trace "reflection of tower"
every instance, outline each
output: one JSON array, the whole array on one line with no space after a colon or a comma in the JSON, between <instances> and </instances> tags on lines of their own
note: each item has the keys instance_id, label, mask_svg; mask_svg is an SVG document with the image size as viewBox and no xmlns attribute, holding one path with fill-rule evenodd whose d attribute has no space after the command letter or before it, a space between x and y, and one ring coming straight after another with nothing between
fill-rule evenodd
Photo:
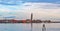
<instances>
[{"instance_id":1,"label":"reflection of tower","mask_svg":"<svg viewBox=\"0 0 60 31\"><path fill-rule=\"evenodd\" d=\"M33 13L31 13L31 31L32 31L33 27L32 29L33 26L32 25Z\"/></svg>"},{"instance_id":2,"label":"reflection of tower","mask_svg":"<svg viewBox=\"0 0 60 31\"><path fill-rule=\"evenodd\" d=\"M42 31L46 31L45 23L44 25L43 23Z\"/></svg>"}]
</instances>

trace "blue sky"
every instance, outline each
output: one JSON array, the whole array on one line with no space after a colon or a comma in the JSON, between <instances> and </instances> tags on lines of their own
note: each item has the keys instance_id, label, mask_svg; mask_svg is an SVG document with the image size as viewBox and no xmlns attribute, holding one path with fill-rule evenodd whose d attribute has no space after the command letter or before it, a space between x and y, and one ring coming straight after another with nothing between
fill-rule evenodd
<instances>
[{"instance_id":1,"label":"blue sky","mask_svg":"<svg viewBox=\"0 0 60 31\"><path fill-rule=\"evenodd\" d=\"M23 0L21 1L28 2L42 2L53 3L60 1L60 0Z\"/></svg>"},{"instance_id":2,"label":"blue sky","mask_svg":"<svg viewBox=\"0 0 60 31\"><path fill-rule=\"evenodd\" d=\"M60 3L60 0L0 0L0 4L9 5L16 5L21 3L30 2L36 2L36 3L40 2L51 3L56 3L56 2Z\"/></svg>"},{"instance_id":3,"label":"blue sky","mask_svg":"<svg viewBox=\"0 0 60 31\"><path fill-rule=\"evenodd\" d=\"M0 0L0 19L5 17L8 18L21 19L29 19L30 17L30 13L34 13L34 19L39 19L52 20L60 20L60 0Z\"/></svg>"}]
</instances>

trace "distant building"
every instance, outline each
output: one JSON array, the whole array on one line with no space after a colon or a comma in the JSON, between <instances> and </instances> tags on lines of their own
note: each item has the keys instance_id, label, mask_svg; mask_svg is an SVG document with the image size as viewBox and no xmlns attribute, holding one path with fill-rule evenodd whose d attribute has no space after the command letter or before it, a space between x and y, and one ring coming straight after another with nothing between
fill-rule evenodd
<instances>
[{"instance_id":1,"label":"distant building","mask_svg":"<svg viewBox=\"0 0 60 31\"><path fill-rule=\"evenodd\" d=\"M30 19L26 19L26 23L30 23L32 21Z\"/></svg>"},{"instance_id":2,"label":"distant building","mask_svg":"<svg viewBox=\"0 0 60 31\"><path fill-rule=\"evenodd\" d=\"M52 20L46 20L42 22L48 23L52 22L50 21Z\"/></svg>"}]
</instances>

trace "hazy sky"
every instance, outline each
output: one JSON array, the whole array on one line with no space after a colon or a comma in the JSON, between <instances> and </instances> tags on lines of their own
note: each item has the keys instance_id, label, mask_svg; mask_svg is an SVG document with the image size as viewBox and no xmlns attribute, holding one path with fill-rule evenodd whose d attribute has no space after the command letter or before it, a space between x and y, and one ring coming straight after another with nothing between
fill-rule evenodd
<instances>
[{"instance_id":1,"label":"hazy sky","mask_svg":"<svg viewBox=\"0 0 60 31\"><path fill-rule=\"evenodd\" d=\"M22 19L29 19L30 18L30 14L33 13L34 15L34 19L39 19L52 20L60 20L60 0L0 0L0 18L9 18Z\"/></svg>"}]
</instances>

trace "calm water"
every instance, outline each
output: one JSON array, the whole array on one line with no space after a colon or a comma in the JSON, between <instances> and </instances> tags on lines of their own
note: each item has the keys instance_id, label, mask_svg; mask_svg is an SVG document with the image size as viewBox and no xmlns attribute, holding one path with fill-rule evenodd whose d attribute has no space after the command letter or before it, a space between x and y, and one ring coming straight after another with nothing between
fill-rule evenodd
<instances>
[{"instance_id":1,"label":"calm water","mask_svg":"<svg viewBox=\"0 0 60 31\"><path fill-rule=\"evenodd\" d=\"M31 24L29 23L30 24L25 23L21 23L9 24L11 23L6 24L2 23L1 25L0 23L0 31L31 31ZM46 31L60 31L60 23L54 23L56 24L52 23L48 23L44 24L46 25ZM44 23L33 23L33 29L32 27L33 31L42 31L42 24Z\"/></svg>"}]
</instances>

